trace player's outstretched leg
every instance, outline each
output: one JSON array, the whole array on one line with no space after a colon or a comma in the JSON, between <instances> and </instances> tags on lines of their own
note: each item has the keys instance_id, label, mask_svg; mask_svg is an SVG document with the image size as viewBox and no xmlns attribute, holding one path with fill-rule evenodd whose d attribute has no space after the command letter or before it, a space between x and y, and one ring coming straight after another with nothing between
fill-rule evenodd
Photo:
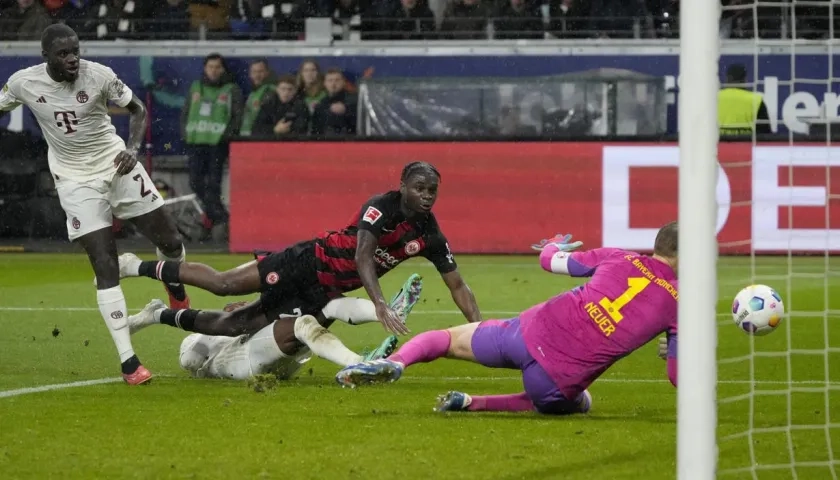
<instances>
[{"instance_id":1,"label":"player's outstretched leg","mask_svg":"<svg viewBox=\"0 0 840 480\"><path fill-rule=\"evenodd\" d=\"M535 404L527 393L523 392L518 394L482 396L472 396L463 392L451 391L438 397L434 411L440 412L457 411L486 411L509 412L536 411L540 413L561 415L579 413L586 413L590 410L592 403L592 398L588 390L584 390L574 402L560 402L549 404Z\"/></svg>"},{"instance_id":2,"label":"player's outstretched leg","mask_svg":"<svg viewBox=\"0 0 840 480\"><path fill-rule=\"evenodd\" d=\"M332 300L323 308L322 312L326 318L340 320L352 325L358 325L366 323L378 323L374 303L367 298L341 297ZM400 317L404 324L409 314L420 298L422 287L422 277L415 273L410 276L392 299L389 305Z\"/></svg>"},{"instance_id":3,"label":"player's outstretched leg","mask_svg":"<svg viewBox=\"0 0 840 480\"><path fill-rule=\"evenodd\" d=\"M338 337L324 327L311 315L304 315L294 320L294 337L308 347L313 354L344 367L356 364L366 360L382 358L392 353L398 340L395 336L391 336L384 340L380 346L369 353L362 355L357 354L345 346Z\"/></svg>"},{"instance_id":4,"label":"player's outstretched leg","mask_svg":"<svg viewBox=\"0 0 840 480\"><path fill-rule=\"evenodd\" d=\"M119 270L117 260L117 249L110 225L104 228L87 233L77 238L78 241L87 253L96 278L97 288L97 302L102 316L116 346L120 360L123 379L130 385L138 385L151 381L152 375L141 363L134 351L131 341L127 320L128 315L125 298L119 282Z\"/></svg>"},{"instance_id":5,"label":"player's outstretched leg","mask_svg":"<svg viewBox=\"0 0 840 480\"><path fill-rule=\"evenodd\" d=\"M475 361L471 346L471 340L473 333L478 328L478 324L464 324L450 329L425 332L416 336L406 343L393 355L385 359L364 362L350 366L338 372L335 379L341 386L354 388L359 385L396 381L400 378L405 368L413 364L430 362L443 357Z\"/></svg>"},{"instance_id":6,"label":"player's outstretched leg","mask_svg":"<svg viewBox=\"0 0 840 480\"><path fill-rule=\"evenodd\" d=\"M129 322L132 333L153 324L164 324L187 331L213 336L225 336L234 337L245 334L251 334L255 333L271 323L260 310L258 302L253 302L232 311L216 311L187 309L177 310L166 308L161 300L152 300L139 314L130 317Z\"/></svg>"},{"instance_id":7,"label":"player's outstretched leg","mask_svg":"<svg viewBox=\"0 0 840 480\"><path fill-rule=\"evenodd\" d=\"M185 250L181 236L175 225L174 221L165 208L160 207L150 212L129 219L137 229L157 247L156 252L159 261L185 262ZM170 308L177 309L190 309L190 303L183 284L162 282L168 295Z\"/></svg>"},{"instance_id":8,"label":"player's outstretched leg","mask_svg":"<svg viewBox=\"0 0 840 480\"><path fill-rule=\"evenodd\" d=\"M126 253L119 256L119 273L121 278L143 276L161 281L168 284L184 284L198 287L219 296L242 295L260 292L261 287L261 281L257 263L253 261L227 271L219 272L205 264L189 262L163 261L144 261L132 253Z\"/></svg>"}]
</instances>

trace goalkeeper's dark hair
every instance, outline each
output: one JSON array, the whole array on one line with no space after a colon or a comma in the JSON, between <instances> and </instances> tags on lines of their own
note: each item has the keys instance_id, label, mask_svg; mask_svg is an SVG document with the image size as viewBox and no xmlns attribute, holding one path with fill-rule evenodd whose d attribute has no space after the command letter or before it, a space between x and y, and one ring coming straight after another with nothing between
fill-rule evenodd
<instances>
[{"instance_id":1,"label":"goalkeeper's dark hair","mask_svg":"<svg viewBox=\"0 0 840 480\"><path fill-rule=\"evenodd\" d=\"M660 228L655 239L654 248L654 254L667 258L676 258L678 255L678 221L673 221Z\"/></svg>"},{"instance_id":2,"label":"goalkeeper's dark hair","mask_svg":"<svg viewBox=\"0 0 840 480\"><path fill-rule=\"evenodd\" d=\"M402 171L400 179L402 183L406 183L412 176L419 174L434 174L441 182L441 175L435 167L429 163L425 162L415 161L416 162L411 162L405 165Z\"/></svg>"},{"instance_id":3,"label":"goalkeeper's dark hair","mask_svg":"<svg viewBox=\"0 0 840 480\"><path fill-rule=\"evenodd\" d=\"M78 37L75 31L70 27L62 23L57 23L47 26L43 31L41 37L41 45L44 52L48 51L50 46L56 38Z\"/></svg>"}]
</instances>

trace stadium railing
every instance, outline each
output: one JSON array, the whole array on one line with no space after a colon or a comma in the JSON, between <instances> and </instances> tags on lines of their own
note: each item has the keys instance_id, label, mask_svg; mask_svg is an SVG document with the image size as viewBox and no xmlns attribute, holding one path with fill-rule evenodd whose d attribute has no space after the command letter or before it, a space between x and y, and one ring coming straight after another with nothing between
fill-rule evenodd
<instances>
[{"instance_id":1,"label":"stadium railing","mask_svg":"<svg viewBox=\"0 0 840 480\"><path fill-rule=\"evenodd\" d=\"M492 15L476 18L450 17L446 16L410 19L367 16L358 14L344 18L323 18L331 23L331 33L334 40L356 41L375 40L405 40L584 39L614 38L630 39L679 38L679 29L675 16L651 15L622 17L610 16L575 16L555 15L546 9L530 17L507 17ZM137 18L127 15L61 20L76 29L82 40L270 40L298 41L306 38L306 18L295 15L272 12L271 16L246 20L230 19L227 29L217 30L209 29L206 23L197 20L197 28L190 28L191 21L187 18L174 20ZM784 9L774 8L772 12L755 15L760 38L789 38L794 29L800 39L823 36L829 31L824 16L817 13L804 12L795 16L796 29L792 26L793 18ZM754 35L752 11L748 19L740 19L738 9L733 9L721 20L721 37L726 38L750 38ZM34 40L35 33L28 37L17 35L17 22L0 18L0 41Z\"/></svg>"}]
</instances>

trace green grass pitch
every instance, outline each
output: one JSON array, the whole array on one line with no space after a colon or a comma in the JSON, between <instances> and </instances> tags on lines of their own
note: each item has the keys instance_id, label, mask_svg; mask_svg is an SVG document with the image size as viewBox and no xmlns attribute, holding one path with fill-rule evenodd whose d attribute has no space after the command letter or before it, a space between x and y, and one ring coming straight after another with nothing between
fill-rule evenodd
<instances>
[{"instance_id":1,"label":"green grass pitch","mask_svg":"<svg viewBox=\"0 0 840 480\"><path fill-rule=\"evenodd\" d=\"M305 365L298 378L262 394L234 381L190 379L177 365L178 347L185 333L165 326L148 328L134 336L136 352L157 377L151 385L135 388L113 381L119 372L113 344L96 308L91 271L83 255L6 254L0 262L0 479L176 478L205 479L263 478L292 479L674 479L676 451L676 390L666 381L665 362L657 358L655 341L620 362L590 388L595 401L590 415L554 419L534 414L436 414L431 410L437 395L454 388L477 394L512 393L522 389L516 372L490 369L449 360L414 367L396 384L353 390L338 388L333 379L338 367L317 358ZM757 468L719 476L734 479L830 479L840 470L840 392L840 260L816 258L758 258L753 269L749 258L723 258L718 266L720 288L719 321L719 439L721 469ZM474 290L485 318L506 318L581 281L541 272L535 257L460 257L461 272ZM769 284L780 292L791 315L770 336L753 338L736 329L727 311L737 290L752 282ZM424 276L424 298L408 321L414 333L464 322L432 267L420 259L408 262L381 280L389 295L414 270ZM130 311L135 312L152 298L165 298L162 286L147 279L131 279L122 283ZM333 330L354 350L378 343L386 335L379 325L337 326ZM228 255L194 255L190 258L223 269L243 263L248 257ZM194 289L189 290L195 308L220 308L228 301ZM112 382L21 394L20 389L101 379ZM750 361L751 341L761 354ZM796 463L795 472L783 465Z\"/></svg>"}]
</instances>

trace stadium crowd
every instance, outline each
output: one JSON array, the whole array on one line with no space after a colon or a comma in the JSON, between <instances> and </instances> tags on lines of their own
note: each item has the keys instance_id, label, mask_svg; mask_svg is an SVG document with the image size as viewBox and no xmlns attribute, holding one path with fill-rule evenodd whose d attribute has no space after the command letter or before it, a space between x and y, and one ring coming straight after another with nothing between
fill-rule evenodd
<instances>
[{"instance_id":1,"label":"stadium crowd","mask_svg":"<svg viewBox=\"0 0 840 480\"><path fill-rule=\"evenodd\" d=\"M315 17L332 18L336 38L350 38L353 31L362 39L475 39L606 38L666 38L678 36L679 0L671 0L0 0L0 40L37 39L46 24L65 21L86 39L133 38L171 40L197 38L299 39L303 36L305 19ZM824 38L832 29L834 2L809 2L799 5L793 0L770 0L759 4L752 0L723 0L724 6L720 29L722 38L789 38L794 31L799 38Z\"/></svg>"}]
</instances>

